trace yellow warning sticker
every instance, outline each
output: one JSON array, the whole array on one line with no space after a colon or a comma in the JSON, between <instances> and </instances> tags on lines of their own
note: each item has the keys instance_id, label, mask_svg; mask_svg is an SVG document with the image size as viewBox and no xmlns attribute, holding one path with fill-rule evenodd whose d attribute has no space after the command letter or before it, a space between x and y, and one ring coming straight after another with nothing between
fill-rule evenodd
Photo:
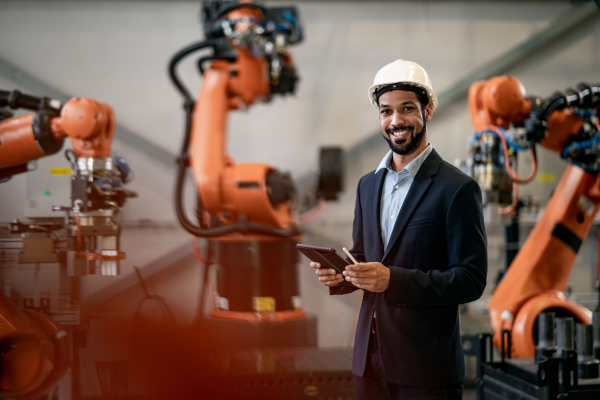
<instances>
[{"instance_id":1,"label":"yellow warning sticker","mask_svg":"<svg viewBox=\"0 0 600 400\"><path fill-rule=\"evenodd\" d=\"M556 181L556 175L552 173L539 173L537 176L537 181L541 183L555 183Z\"/></svg>"},{"instance_id":2,"label":"yellow warning sticker","mask_svg":"<svg viewBox=\"0 0 600 400\"><path fill-rule=\"evenodd\" d=\"M70 167L51 167L50 170L51 175L71 175L72 171Z\"/></svg>"},{"instance_id":3,"label":"yellow warning sticker","mask_svg":"<svg viewBox=\"0 0 600 400\"><path fill-rule=\"evenodd\" d=\"M253 307L255 311L259 313L264 312L275 312L275 299L272 297L253 297Z\"/></svg>"}]
</instances>

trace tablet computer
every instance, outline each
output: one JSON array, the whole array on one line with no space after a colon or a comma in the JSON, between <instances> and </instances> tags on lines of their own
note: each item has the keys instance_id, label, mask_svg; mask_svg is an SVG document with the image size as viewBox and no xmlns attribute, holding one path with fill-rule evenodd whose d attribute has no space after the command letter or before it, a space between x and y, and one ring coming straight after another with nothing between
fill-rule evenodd
<instances>
[{"instance_id":1,"label":"tablet computer","mask_svg":"<svg viewBox=\"0 0 600 400\"><path fill-rule=\"evenodd\" d=\"M332 248L315 246L303 244L297 244L296 248L311 260L320 263L322 268L330 268L335 270L339 273L343 273L346 266L351 264L347 260L343 258Z\"/></svg>"}]
</instances>

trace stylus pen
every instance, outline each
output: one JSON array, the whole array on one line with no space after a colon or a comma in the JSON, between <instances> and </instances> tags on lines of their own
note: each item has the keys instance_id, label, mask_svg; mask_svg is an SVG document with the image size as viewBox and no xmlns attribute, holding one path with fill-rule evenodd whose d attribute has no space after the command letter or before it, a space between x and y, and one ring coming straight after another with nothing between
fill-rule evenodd
<instances>
[{"instance_id":1,"label":"stylus pen","mask_svg":"<svg viewBox=\"0 0 600 400\"><path fill-rule=\"evenodd\" d=\"M353 257L349 251L344 247L343 246L343 250L348 256L352 261L354 264L358 264L357 260Z\"/></svg>"}]
</instances>

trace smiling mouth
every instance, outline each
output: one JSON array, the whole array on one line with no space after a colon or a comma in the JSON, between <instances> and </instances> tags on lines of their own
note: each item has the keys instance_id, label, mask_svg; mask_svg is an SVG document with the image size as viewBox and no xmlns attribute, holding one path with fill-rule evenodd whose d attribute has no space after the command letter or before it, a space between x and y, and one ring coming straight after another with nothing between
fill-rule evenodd
<instances>
[{"instance_id":1,"label":"smiling mouth","mask_svg":"<svg viewBox=\"0 0 600 400\"><path fill-rule=\"evenodd\" d=\"M389 134L393 136L398 138L403 137L409 134L411 130L410 129L407 129L403 130L398 130L389 132Z\"/></svg>"}]
</instances>

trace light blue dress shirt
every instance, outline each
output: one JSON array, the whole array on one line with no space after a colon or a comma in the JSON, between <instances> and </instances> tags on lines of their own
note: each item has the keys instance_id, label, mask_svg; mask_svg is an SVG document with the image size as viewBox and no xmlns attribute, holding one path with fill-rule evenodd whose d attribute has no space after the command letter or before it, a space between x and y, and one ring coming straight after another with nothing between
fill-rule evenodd
<instances>
[{"instance_id":1,"label":"light blue dress shirt","mask_svg":"<svg viewBox=\"0 0 600 400\"><path fill-rule=\"evenodd\" d=\"M380 216L383 244L386 249L394 227L408 192L416 175L422 164L432 150L432 146L428 144L425 150L421 153L405 167L402 171L398 172L394 171L392 167L392 151L390 150L382 160L375 172L376 173L383 168L387 169L385 180L383 186L381 198L381 212Z\"/></svg>"}]
</instances>

